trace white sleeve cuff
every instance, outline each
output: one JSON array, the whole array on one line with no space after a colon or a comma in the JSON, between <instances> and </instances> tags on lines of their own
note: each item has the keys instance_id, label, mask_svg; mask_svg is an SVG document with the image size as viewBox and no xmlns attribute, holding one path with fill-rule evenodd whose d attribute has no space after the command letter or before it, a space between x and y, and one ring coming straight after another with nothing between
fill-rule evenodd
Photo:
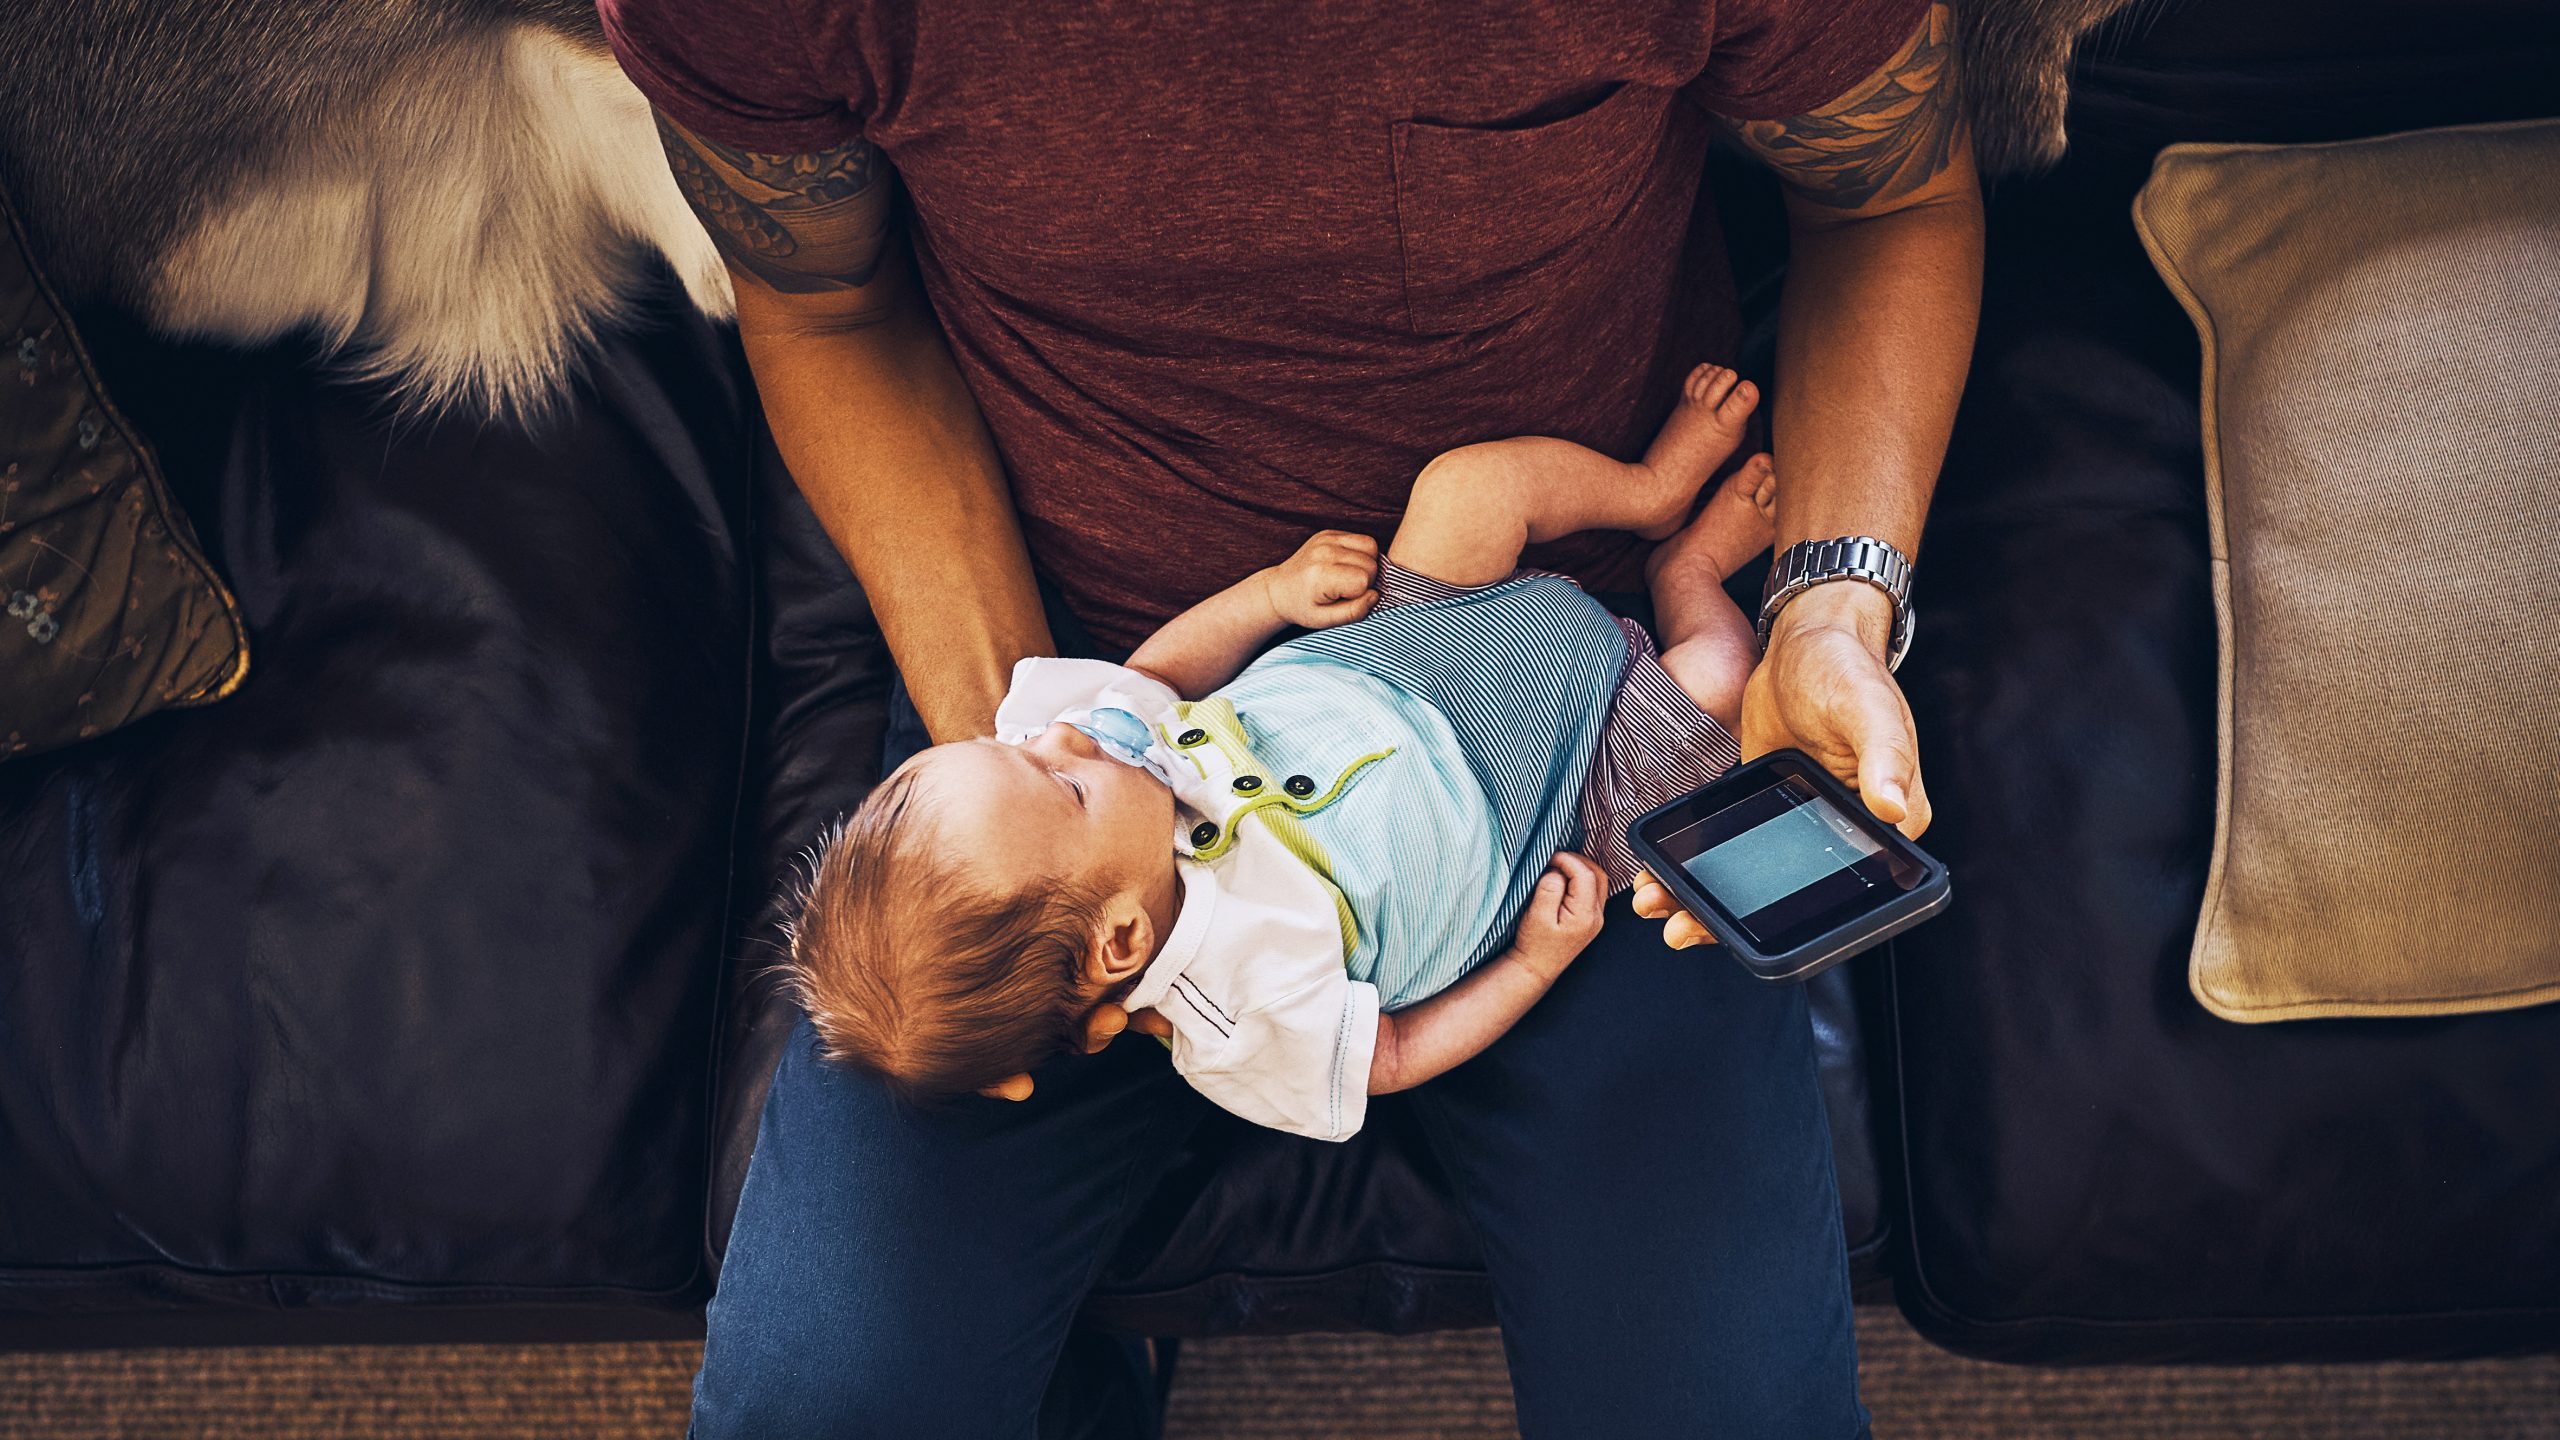
<instances>
[{"instance_id":1,"label":"white sleeve cuff","mask_svg":"<svg viewBox=\"0 0 2560 1440\"><path fill-rule=\"evenodd\" d=\"M996 738L1010 744L1023 743L1063 716L1080 715L1111 705L1121 705L1153 724L1180 699L1168 686L1128 667L1097 660L1026 656L1015 663L1008 690L995 716Z\"/></svg>"},{"instance_id":2,"label":"white sleeve cuff","mask_svg":"<svg viewBox=\"0 0 2560 1440\"><path fill-rule=\"evenodd\" d=\"M1334 1105L1337 1118L1335 1132L1326 1138L1342 1141L1357 1133L1363 1126L1379 1026L1380 994L1374 983L1354 982L1347 985L1334 1079Z\"/></svg>"}]
</instances>

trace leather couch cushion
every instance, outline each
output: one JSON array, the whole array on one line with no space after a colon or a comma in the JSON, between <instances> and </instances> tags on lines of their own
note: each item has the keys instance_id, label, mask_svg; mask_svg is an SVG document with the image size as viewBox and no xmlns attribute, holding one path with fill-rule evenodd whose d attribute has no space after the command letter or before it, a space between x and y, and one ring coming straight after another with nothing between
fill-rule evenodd
<instances>
[{"instance_id":1,"label":"leather couch cushion","mask_svg":"<svg viewBox=\"0 0 2560 1440\"><path fill-rule=\"evenodd\" d=\"M701 1243L714 989L728 950L732 833L747 755L750 611L742 557L752 425L732 346L695 320L611 340L577 394L535 432L393 415L377 390L331 382L297 345L250 353L156 342L105 316L89 327L103 369L144 432L162 436L171 480L239 594L262 659L251 681L221 706L162 714L95 741L0 767L0 1315L226 1307L237 1323L313 1306L695 1305L706 1291Z\"/></svg>"},{"instance_id":2,"label":"leather couch cushion","mask_svg":"<svg viewBox=\"0 0 2560 1440\"><path fill-rule=\"evenodd\" d=\"M2217 832L2189 974L2195 995L2213 1013L2234 1021L2459 1013L2560 999L2560 654L2545 621L2560 610L2560 566L2548 562L2560 506L2560 329L2560 123L2524 122L2308 146L2182 145L2163 151L2134 208L2145 244L2202 336L2204 453L2221 660Z\"/></svg>"},{"instance_id":3,"label":"leather couch cushion","mask_svg":"<svg viewBox=\"0 0 2560 1440\"><path fill-rule=\"evenodd\" d=\"M2560 1008L2410 1021L2230 1026L2194 1004L2184 974L2214 829L2215 654L2193 328L2144 257L2127 212L2159 146L2177 140L2306 140L2528 114L2548 105L2560 15L2544 5L2400 7L2392 25L2305 22L2299 6L2233 0L2168 13L2104 40L2074 86L2074 153L2053 176L1993 196L1982 338L1922 559L1930 621L1904 672L1939 813L1928 843L1956 872L1957 905L1895 943L1889 1033L1897 1057L1888 1130L1900 1138L1898 1298L1929 1336L1967 1352L2020 1361L2349 1359L2560 1345Z\"/></svg>"}]
</instances>

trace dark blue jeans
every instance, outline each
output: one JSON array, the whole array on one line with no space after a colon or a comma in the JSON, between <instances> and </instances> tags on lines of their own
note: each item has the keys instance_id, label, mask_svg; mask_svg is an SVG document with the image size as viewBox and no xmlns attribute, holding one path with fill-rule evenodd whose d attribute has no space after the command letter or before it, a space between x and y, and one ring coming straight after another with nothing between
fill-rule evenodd
<instances>
[{"instance_id":1,"label":"dark blue jeans","mask_svg":"<svg viewBox=\"0 0 2560 1440\"><path fill-rule=\"evenodd\" d=\"M1674 952L1619 899L1601 936L1521 1023L1477 1058L1402 1098L1415 1107L1482 1243L1526 1438L1848 1440L1862 1433L1841 1214L1803 989L1759 982L1712 950ZM1164 1048L1141 1038L1045 1067L1027 1103L975 1100L929 1112L904 1107L867 1079L816 1062L805 1021L777 1069L710 1317L693 1418L697 1440L790 1440L826 1436L1030 1440L1045 1386L1081 1301L1130 1219L1209 1106L1173 1072ZM892 718L892 761L923 741L910 709Z\"/></svg>"}]
</instances>

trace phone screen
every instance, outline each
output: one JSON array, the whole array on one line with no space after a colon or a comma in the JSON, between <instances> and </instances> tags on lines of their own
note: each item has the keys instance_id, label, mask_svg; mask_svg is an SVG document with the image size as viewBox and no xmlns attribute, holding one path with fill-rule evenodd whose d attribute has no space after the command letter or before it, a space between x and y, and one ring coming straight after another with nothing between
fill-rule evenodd
<instances>
[{"instance_id":1,"label":"phone screen","mask_svg":"<svg viewBox=\"0 0 2560 1440\"><path fill-rule=\"evenodd\" d=\"M1775 775L1767 786L1731 798L1695 818L1680 814L1662 817L1672 824L1647 837L1687 872L1719 909L1763 950L1775 953L1795 948L1901 896L1919 884L1926 873L1837 807L1810 783L1793 775Z\"/></svg>"}]
</instances>

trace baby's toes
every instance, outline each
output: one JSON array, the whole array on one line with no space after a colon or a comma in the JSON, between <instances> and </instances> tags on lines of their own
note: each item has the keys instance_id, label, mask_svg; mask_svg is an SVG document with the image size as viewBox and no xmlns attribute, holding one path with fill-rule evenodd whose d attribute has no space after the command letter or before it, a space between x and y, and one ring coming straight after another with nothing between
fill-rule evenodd
<instances>
[{"instance_id":1,"label":"baby's toes","mask_svg":"<svg viewBox=\"0 0 2560 1440\"><path fill-rule=\"evenodd\" d=\"M1701 364L1691 371L1684 385L1684 396L1691 403L1711 409L1720 408L1732 392L1739 377L1736 371L1712 364Z\"/></svg>"},{"instance_id":2,"label":"baby's toes","mask_svg":"<svg viewBox=\"0 0 2560 1440\"><path fill-rule=\"evenodd\" d=\"M1746 464L1746 471L1751 487L1748 493L1753 504L1773 519L1777 494L1773 463L1764 453Z\"/></svg>"},{"instance_id":3,"label":"baby's toes","mask_svg":"<svg viewBox=\"0 0 2560 1440\"><path fill-rule=\"evenodd\" d=\"M1738 430L1756 406L1759 395L1756 385L1737 376L1735 382L1728 386L1717 402L1716 413L1720 423Z\"/></svg>"}]
</instances>

